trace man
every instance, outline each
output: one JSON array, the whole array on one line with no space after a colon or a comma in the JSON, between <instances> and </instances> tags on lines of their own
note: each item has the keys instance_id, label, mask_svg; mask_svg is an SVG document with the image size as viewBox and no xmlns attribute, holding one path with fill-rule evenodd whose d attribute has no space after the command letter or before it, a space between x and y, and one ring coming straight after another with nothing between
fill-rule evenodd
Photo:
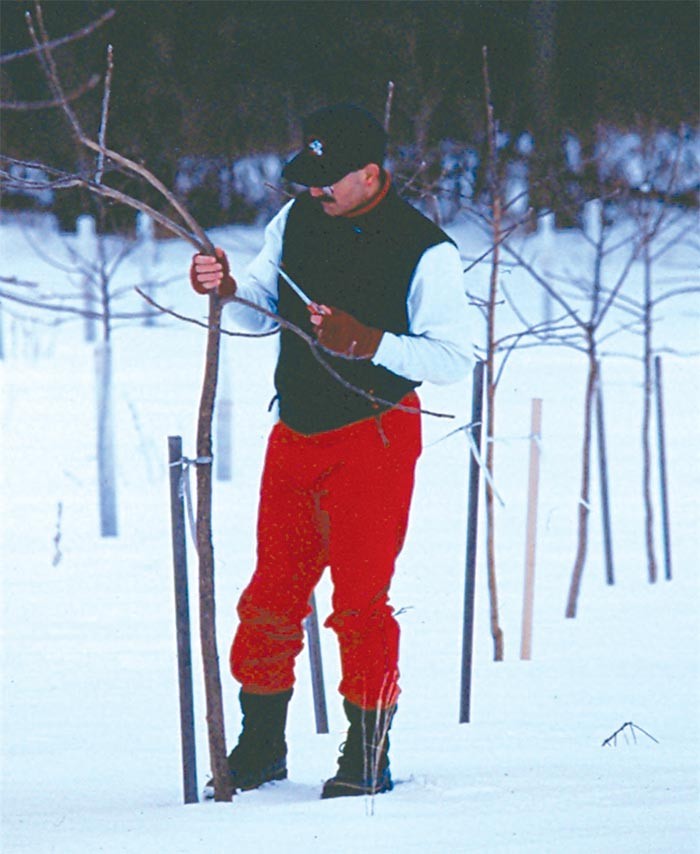
<instances>
[{"instance_id":1,"label":"man","mask_svg":"<svg viewBox=\"0 0 700 854\"><path fill-rule=\"evenodd\" d=\"M275 380L280 415L269 439L261 486L256 570L238 605L239 624L230 653L231 673L241 683L242 733L228 760L234 787L246 789L287 777L285 729L287 708L294 682L294 662L303 645L303 621L309 613L309 597L327 565L333 582L332 612L325 624L336 632L340 646L342 678L339 687L350 726L335 775L323 784L322 798L384 792L391 789L387 735L397 702L399 628L387 599L395 562L404 542L417 458L421 449L419 401L415 388L424 380L445 384L464 377L470 361L467 310L459 251L440 229L397 196L383 167L387 134L373 117L356 106L339 105L317 111L303 122L305 146L285 167L284 177L309 189L284 207L267 226L262 249L238 283L232 278L224 251L194 257L190 273L195 291L245 298L279 315L318 339L317 354L294 331L282 328ZM233 316L250 331L275 328L266 315L232 301ZM343 379L330 374L323 360Z\"/></svg>"}]
</instances>

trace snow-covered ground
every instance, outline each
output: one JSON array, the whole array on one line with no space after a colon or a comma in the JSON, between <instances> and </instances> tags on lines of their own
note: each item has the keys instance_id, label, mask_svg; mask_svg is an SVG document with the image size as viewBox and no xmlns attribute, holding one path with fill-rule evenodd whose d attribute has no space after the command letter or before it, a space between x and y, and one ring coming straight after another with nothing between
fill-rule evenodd
<instances>
[{"instance_id":1,"label":"snow-covered ground","mask_svg":"<svg viewBox=\"0 0 700 854\"><path fill-rule=\"evenodd\" d=\"M420 464L409 535L392 589L402 628L402 696L391 739L395 792L372 799L319 800L321 781L332 773L345 724L337 694L338 662L334 635L321 630L331 733L315 734L308 661L301 656L289 724L290 780L236 797L231 804L182 805L166 436L180 434L191 457L203 358L204 330L167 318L153 328L131 324L114 334L119 537L100 538L97 504L94 347L83 340L81 321L51 326L30 322L26 309L3 303L2 419L2 851L40 854L191 852L477 852L688 854L700 851L700 672L699 357L663 356L674 579L650 585L646 579L640 470L641 366L635 359L608 358L603 367L616 585L605 582L597 476L593 472L591 539L576 620L565 620L564 611L575 546L585 359L562 348L525 350L511 357L498 391L496 486L506 505L497 509L498 583L507 660L492 660L483 544L480 538L471 723L458 724L468 448L463 433L432 444L468 419L470 382L422 389L426 407L454 414L455 421L424 418L425 450ZM233 400L233 480L215 485L218 628L229 743L238 733L237 689L225 667L238 596L252 570L258 477L272 415L268 414L276 341L225 339L223 391ZM519 660L531 399L544 400L533 659ZM139 284L146 264L160 277L179 276L158 298L182 312L202 318L204 307L185 282L190 248L172 240L145 261L137 255L122 268L120 285ZM45 290L66 290L65 277L36 257L14 220L0 225L1 274L41 282ZM691 352L700 340L698 298L664 302L655 343ZM558 235L544 248L532 240L531 255L550 253L548 264L582 274L587 265L585 246L573 235ZM259 229L229 228L214 235L240 268L262 238ZM194 643L199 785L209 773L199 648ZM532 320L542 312L542 294L518 272L503 272L506 285ZM667 254L661 274L697 281L697 262L680 250ZM603 740L629 720L654 737L620 738L616 747L601 747ZM452 229L465 256L476 256L483 239L467 226ZM60 252L60 240L45 226L31 238L46 252ZM466 278L470 292L483 291L488 270L480 267ZM628 333L614 342L614 350L639 351L639 340ZM325 579L316 593L322 620L330 608ZM638 293L642 274L636 268L626 293ZM474 309L473 341L482 341L481 319ZM190 543L191 597L196 589L196 566ZM657 503L656 553L662 554ZM503 327L514 322L504 307Z\"/></svg>"}]
</instances>

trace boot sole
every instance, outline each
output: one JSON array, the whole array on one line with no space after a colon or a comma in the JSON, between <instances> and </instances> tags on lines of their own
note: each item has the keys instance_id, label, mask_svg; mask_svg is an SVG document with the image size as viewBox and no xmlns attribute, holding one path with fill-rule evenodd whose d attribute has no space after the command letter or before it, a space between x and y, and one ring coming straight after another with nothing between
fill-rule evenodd
<instances>
[{"instance_id":1,"label":"boot sole","mask_svg":"<svg viewBox=\"0 0 700 854\"><path fill-rule=\"evenodd\" d=\"M246 785L236 784L234 780L232 783L234 793L240 791L251 791L259 788L270 782L275 782L287 779L289 773L285 770L277 772L266 777L258 782ZM202 797L206 800L214 800L214 789L213 780L205 785L202 791Z\"/></svg>"},{"instance_id":2,"label":"boot sole","mask_svg":"<svg viewBox=\"0 0 700 854\"><path fill-rule=\"evenodd\" d=\"M354 783L347 781L327 781L324 785L321 795L321 799L329 799L333 798L380 794L388 792L393 789L393 783L390 781L375 786L358 783Z\"/></svg>"}]
</instances>

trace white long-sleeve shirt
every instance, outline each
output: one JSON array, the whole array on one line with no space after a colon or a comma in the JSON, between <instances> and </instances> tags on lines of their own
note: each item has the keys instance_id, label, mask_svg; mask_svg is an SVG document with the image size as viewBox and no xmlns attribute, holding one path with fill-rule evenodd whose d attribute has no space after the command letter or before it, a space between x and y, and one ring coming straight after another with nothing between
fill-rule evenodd
<instances>
[{"instance_id":1,"label":"white long-sleeve shirt","mask_svg":"<svg viewBox=\"0 0 700 854\"><path fill-rule=\"evenodd\" d=\"M471 340L467 298L464 289L460 253L452 243L445 242L426 249L416 267L407 294L408 334L384 333L372 362L410 380L447 384L462 379L469 370L471 359ZM237 280L237 295L276 314L278 298L278 267L281 263L285 225L293 200L278 212L265 229L263 247ZM228 310L242 327L253 332L273 331L276 325L272 319L248 307L232 302Z\"/></svg>"}]
</instances>

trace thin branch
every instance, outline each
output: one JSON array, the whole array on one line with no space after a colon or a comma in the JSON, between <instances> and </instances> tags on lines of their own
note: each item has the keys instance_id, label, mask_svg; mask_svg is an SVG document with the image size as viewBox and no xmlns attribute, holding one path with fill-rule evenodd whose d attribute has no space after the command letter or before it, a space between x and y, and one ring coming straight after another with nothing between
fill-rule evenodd
<instances>
[{"instance_id":1,"label":"thin branch","mask_svg":"<svg viewBox=\"0 0 700 854\"><path fill-rule=\"evenodd\" d=\"M40 2L36 1L35 6L36 19L41 39L37 34L31 12L25 12L25 18L28 30L36 51L37 58L43 70L54 98L58 100L76 135L80 139L83 135L82 129L76 115L69 105L58 75L58 71L49 44L49 39L43 23L43 13Z\"/></svg>"},{"instance_id":2,"label":"thin branch","mask_svg":"<svg viewBox=\"0 0 700 854\"><path fill-rule=\"evenodd\" d=\"M33 241L26 228L23 225L20 230L23 237L35 255L42 261L53 268L67 274L72 274L76 272L75 267L77 265L70 266L46 253L40 241Z\"/></svg>"},{"instance_id":3,"label":"thin branch","mask_svg":"<svg viewBox=\"0 0 700 854\"><path fill-rule=\"evenodd\" d=\"M385 105L384 119L383 126L386 133L389 133L392 108L395 85L393 81L389 81L387 87L387 95Z\"/></svg>"},{"instance_id":4,"label":"thin branch","mask_svg":"<svg viewBox=\"0 0 700 854\"><path fill-rule=\"evenodd\" d=\"M95 184L101 184L104 172L104 152L106 144L106 136L109 113L109 106L111 94L111 87L114 64L113 61L113 49L112 45L108 45L107 54L107 69L105 77L104 92L103 94L100 127L98 137L101 150L98 155L97 168L95 179Z\"/></svg>"},{"instance_id":5,"label":"thin branch","mask_svg":"<svg viewBox=\"0 0 700 854\"><path fill-rule=\"evenodd\" d=\"M167 228L185 239L197 248L202 249L195 237L187 232L180 226L145 203L103 184L98 184L78 176L67 176L58 180L62 187L81 186L100 196L105 196L142 211ZM321 356L319 350L329 352L299 328L273 313L256 304L233 296L232 301L238 302L263 314L274 320L281 327L288 329L303 338L310 347L314 356L334 378L347 388L374 402L412 412L418 411L431 416L443 418L453 418L453 415L425 410L418 410L414 407L405 407L368 394L350 384L339 374L330 367ZM137 288L137 292L157 309L169 312ZM17 183L28 183L46 187L46 182L23 182L19 179L8 176ZM226 332L226 334L244 337L261 337L255 334ZM190 318L189 321L208 329L208 325ZM52 170L53 174L61 174L56 170ZM183 316L181 320L188 320Z\"/></svg>"},{"instance_id":6,"label":"thin branch","mask_svg":"<svg viewBox=\"0 0 700 854\"><path fill-rule=\"evenodd\" d=\"M559 344L563 344L568 342L570 346L576 347L575 340L580 337L580 332L575 336L563 336L555 333L570 328L577 328L564 326L559 327L553 326L551 321L544 321L543 323L523 330L512 335L504 337L495 343L494 352L505 352L496 377L494 381L494 387L498 386L508 360L516 349L528 349L551 344L553 339ZM522 339L529 336L536 337L538 341L527 344L522 344ZM542 333L546 330L550 331L547 337ZM579 344L578 349L584 350ZM539 325L543 329L537 329Z\"/></svg>"},{"instance_id":7,"label":"thin branch","mask_svg":"<svg viewBox=\"0 0 700 854\"><path fill-rule=\"evenodd\" d=\"M685 358L693 358L700 355L700 350L682 351L672 347L666 346L663 347L655 348L653 353L660 354L665 354L677 356Z\"/></svg>"},{"instance_id":8,"label":"thin branch","mask_svg":"<svg viewBox=\"0 0 700 854\"><path fill-rule=\"evenodd\" d=\"M207 322L182 314L159 303L143 291L140 287L136 286L134 289L138 295L150 305L162 313L173 317L177 319L200 327L209 330L210 326ZM273 330L263 333L254 333L236 332L220 328L220 333L231 337L256 338L268 337L272 335L277 334L278 330Z\"/></svg>"},{"instance_id":9,"label":"thin branch","mask_svg":"<svg viewBox=\"0 0 700 854\"><path fill-rule=\"evenodd\" d=\"M276 322L280 328L284 328L301 338L307 345L318 362L332 377L347 389L374 403L411 413L419 413L439 418L454 418L454 415L406 406L373 395L345 380L323 357L322 352L336 355L322 346L311 336L292 323L255 303L237 296L233 296L227 300L257 311ZM135 291L147 302L156 309L182 320L206 329L210 329L209 323L182 315L164 307L143 292L140 288L136 287ZM265 333L247 333L235 332L219 327L219 333L233 337L242 337L255 338L264 337L277 331Z\"/></svg>"},{"instance_id":10,"label":"thin branch","mask_svg":"<svg viewBox=\"0 0 700 854\"><path fill-rule=\"evenodd\" d=\"M527 197L529 194L529 190L527 189L517 194L505 203L503 207L503 212L506 212L523 198ZM530 209L531 212L533 209Z\"/></svg>"},{"instance_id":11,"label":"thin branch","mask_svg":"<svg viewBox=\"0 0 700 854\"><path fill-rule=\"evenodd\" d=\"M667 292L664 294L651 301L651 306L655 306L666 300L690 293L700 293L700 286L688 286L690 287L677 289Z\"/></svg>"},{"instance_id":12,"label":"thin branch","mask_svg":"<svg viewBox=\"0 0 700 854\"><path fill-rule=\"evenodd\" d=\"M523 220L520 220L508 228L502 231L500 236L497 242L491 244L485 252L470 263L463 271L464 274L468 273L476 266L481 263L492 254L495 249L502 244L523 224Z\"/></svg>"},{"instance_id":13,"label":"thin branch","mask_svg":"<svg viewBox=\"0 0 700 854\"><path fill-rule=\"evenodd\" d=\"M693 217L693 220L678 233L671 238L661 247L655 252L651 253L651 263L655 262L670 249L672 248L682 241L686 234L693 233L697 230L697 223Z\"/></svg>"},{"instance_id":14,"label":"thin branch","mask_svg":"<svg viewBox=\"0 0 700 854\"><path fill-rule=\"evenodd\" d=\"M504 282L501 282L501 287L506 301L517 318L524 327L526 332L538 328L561 323L566 316L549 321L547 320L543 322L535 324L530 323L520 311L510 294ZM494 341L497 346L501 344L504 339Z\"/></svg>"},{"instance_id":15,"label":"thin branch","mask_svg":"<svg viewBox=\"0 0 700 854\"><path fill-rule=\"evenodd\" d=\"M620 326L610 332L600 336L597 343L599 345L608 340L623 332L630 331L637 333L637 332L641 333L642 329L638 330L636 328L643 324L643 318L640 317L636 319Z\"/></svg>"},{"instance_id":16,"label":"thin branch","mask_svg":"<svg viewBox=\"0 0 700 854\"><path fill-rule=\"evenodd\" d=\"M620 274L616 283L610 291L607 299L594 321L596 327L600 326L608 312L614 303L631 270L634 263L637 260L641 245L630 254Z\"/></svg>"},{"instance_id":17,"label":"thin branch","mask_svg":"<svg viewBox=\"0 0 700 854\"><path fill-rule=\"evenodd\" d=\"M32 281L19 279L15 276L6 276L0 274L0 282L17 286L33 288L38 288L38 283Z\"/></svg>"},{"instance_id":18,"label":"thin branch","mask_svg":"<svg viewBox=\"0 0 700 854\"><path fill-rule=\"evenodd\" d=\"M78 308L71 306L43 303L36 300L30 300L19 296L3 289L0 292L0 298L5 299L33 308L59 313L63 313L81 316L87 318L102 320L105 315L101 312L97 312L82 308ZM110 313L110 318L121 320L127 320L142 319L147 316L144 312L133 312L131 313ZM13 284L15 283L5 277L0 277L1 281Z\"/></svg>"},{"instance_id":19,"label":"thin branch","mask_svg":"<svg viewBox=\"0 0 700 854\"><path fill-rule=\"evenodd\" d=\"M580 328L585 329L587 324L579 317L577 313L567 302L537 271L537 270L506 242L503 247L535 280L565 311L576 323Z\"/></svg>"},{"instance_id":20,"label":"thin branch","mask_svg":"<svg viewBox=\"0 0 700 854\"><path fill-rule=\"evenodd\" d=\"M624 732L625 728L629 728L632 735L636 743L635 730L638 730L654 742L658 744L659 742L655 737L642 728L630 721L625 723L621 726L607 738L602 742L601 746L605 746L616 745L617 741L617 736Z\"/></svg>"},{"instance_id":21,"label":"thin branch","mask_svg":"<svg viewBox=\"0 0 700 854\"><path fill-rule=\"evenodd\" d=\"M105 197L145 213L165 228L188 242L200 251L208 252L209 241L205 244L200 241L197 233L190 232L170 218L144 202L105 184L96 184L92 181L74 174L63 173L59 170L41 164L18 160L0 155L0 162L5 161L12 164L44 169L57 177L49 181L37 181L15 177L6 171L0 170L0 177L4 177L12 186L28 189L69 189L75 187L82 187L96 195ZM197 225L197 232L202 231Z\"/></svg>"},{"instance_id":22,"label":"thin branch","mask_svg":"<svg viewBox=\"0 0 700 854\"><path fill-rule=\"evenodd\" d=\"M66 101L59 75L49 44L48 36L44 27L41 6L37 2L36 7L37 22L41 36L41 42L36 34L30 13L26 15L28 28L33 42L39 49L38 56L54 95L62 104L63 111L80 143L130 172L143 178L171 205L196 238L196 247L207 254L214 254L214 248L205 232L185 207L177 198L150 170L91 139L84 132L75 114ZM117 200L127 203L122 193ZM130 206L143 210L134 203ZM93 189L87 184L88 189Z\"/></svg>"},{"instance_id":23,"label":"thin branch","mask_svg":"<svg viewBox=\"0 0 700 854\"><path fill-rule=\"evenodd\" d=\"M115 10L109 10L99 18L82 28L68 35L55 39L48 43L47 48L52 49L68 43L79 40L89 35L108 21L115 15ZM4 64L17 59L32 55L45 48L43 46L39 47L35 46L30 48L26 48L12 53L6 54L0 56L0 64Z\"/></svg>"},{"instance_id":24,"label":"thin branch","mask_svg":"<svg viewBox=\"0 0 700 854\"><path fill-rule=\"evenodd\" d=\"M11 111L33 111L49 109L63 106L63 100L55 99L39 101L0 101L0 109ZM101 77L97 74L93 74L87 82L69 93L65 97L66 101L70 103L76 100L89 91L95 88L99 84Z\"/></svg>"}]
</instances>

